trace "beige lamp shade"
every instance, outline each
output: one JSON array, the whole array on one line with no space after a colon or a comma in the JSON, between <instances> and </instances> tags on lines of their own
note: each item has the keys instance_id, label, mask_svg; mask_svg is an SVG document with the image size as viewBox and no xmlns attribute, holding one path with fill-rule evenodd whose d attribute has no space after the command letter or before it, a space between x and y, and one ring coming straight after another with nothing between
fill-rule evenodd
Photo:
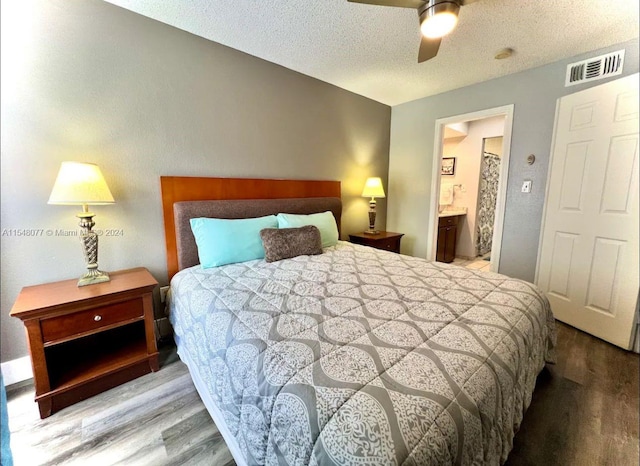
<instances>
[{"instance_id":1,"label":"beige lamp shade","mask_svg":"<svg viewBox=\"0 0 640 466\"><path fill-rule=\"evenodd\" d=\"M363 197L378 198L385 198L385 193L382 185L382 181L380 177L369 177L366 182L362 194Z\"/></svg>"},{"instance_id":2,"label":"beige lamp shade","mask_svg":"<svg viewBox=\"0 0 640 466\"><path fill-rule=\"evenodd\" d=\"M49 199L47 204L64 205L100 205L113 204L115 201L98 166L90 163L68 162L62 162L61 166Z\"/></svg>"}]
</instances>

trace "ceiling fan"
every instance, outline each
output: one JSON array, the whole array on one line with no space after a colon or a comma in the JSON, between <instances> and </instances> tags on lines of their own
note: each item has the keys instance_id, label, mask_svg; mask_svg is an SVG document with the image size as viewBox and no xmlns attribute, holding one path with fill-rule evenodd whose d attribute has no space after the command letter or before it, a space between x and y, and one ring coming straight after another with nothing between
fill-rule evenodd
<instances>
[{"instance_id":1,"label":"ceiling fan","mask_svg":"<svg viewBox=\"0 0 640 466\"><path fill-rule=\"evenodd\" d=\"M457 23L459 10L461 6L471 3L476 0L347 0L350 2L393 7L412 8L417 9L420 23L421 35L421 41L418 58L419 63L429 60L437 55L442 38L454 29Z\"/></svg>"}]
</instances>

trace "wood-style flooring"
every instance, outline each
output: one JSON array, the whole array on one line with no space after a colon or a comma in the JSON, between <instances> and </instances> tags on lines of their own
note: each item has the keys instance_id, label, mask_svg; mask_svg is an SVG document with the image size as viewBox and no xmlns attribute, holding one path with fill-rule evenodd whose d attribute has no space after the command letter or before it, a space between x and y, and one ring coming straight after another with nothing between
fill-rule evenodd
<instances>
[{"instance_id":1,"label":"wood-style flooring","mask_svg":"<svg viewBox=\"0 0 640 466\"><path fill-rule=\"evenodd\" d=\"M507 462L507 466L569 465L584 466L639 466L639 376L640 360L638 354L628 352L557 321L558 332L557 353L557 365L548 364L538 377L536 389L519 431L514 440L514 447Z\"/></svg>"},{"instance_id":2,"label":"wood-style flooring","mask_svg":"<svg viewBox=\"0 0 640 466\"><path fill-rule=\"evenodd\" d=\"M65 409L44 420L39 419L32 382L9 387L8 394L12 449L16 466L56 465L202 465L231 466L235 464L217 429L196 393L185 365L178 360L173 346L163 347L161 371L147 375ZM558 322L558 363L545 368L539 377L536 390L507 462L508 466L541 466L638 465L639 381L639 355L624 351Z\"/></svg>"}]
</instances>

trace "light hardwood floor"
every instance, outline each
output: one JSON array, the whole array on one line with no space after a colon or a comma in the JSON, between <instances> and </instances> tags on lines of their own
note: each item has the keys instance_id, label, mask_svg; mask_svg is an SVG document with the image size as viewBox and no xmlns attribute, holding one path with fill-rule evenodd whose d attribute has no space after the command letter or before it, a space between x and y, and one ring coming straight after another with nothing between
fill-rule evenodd
<instances>
[{"instance_id":1,"label":"light hardwood floor","mask_svg":"<svg viewBox=\"0 0 640 466\"><path fill-rule=\"evenodd\" d=\"M8 393L12 449L16 466L57 465L203 465L230 466L235 464L218 431L196 393L185 365L178 360L173 346L163 346L161 371L147 375L65 409L44 420L39 420L32 382L10 387ZM627 352L558 322L558 363L546 367L539 377L537 387L508 461L507 466L540 466L638 465L639 355Z\"/></svg>"}]
</instances>

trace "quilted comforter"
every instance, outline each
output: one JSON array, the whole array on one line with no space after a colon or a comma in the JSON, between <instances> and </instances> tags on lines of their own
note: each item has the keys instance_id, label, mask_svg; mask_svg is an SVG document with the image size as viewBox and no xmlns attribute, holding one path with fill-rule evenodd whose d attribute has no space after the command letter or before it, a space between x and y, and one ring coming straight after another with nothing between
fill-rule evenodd
<instances>
[{"instance_id":1,"label":"quilted comforter","mask_svg":"<svg viewBox=\"0 0 640 466\"><path fill-rule=\"evenodd\" d=\"M497 274L477 271L341 242L317 256L303 256L272 263L259 260L204 270L198 266L179 272L171 282L170 315L180 356L188 355L192 376L198 379L220 415L215 422L226 424L227 442L236 445L236 461L252 465L445 465L500 464L505 461L533 391L537 374L551 358L555 339L554 320L545 296L532 284Z\"/></svg>"}]
</instances>

